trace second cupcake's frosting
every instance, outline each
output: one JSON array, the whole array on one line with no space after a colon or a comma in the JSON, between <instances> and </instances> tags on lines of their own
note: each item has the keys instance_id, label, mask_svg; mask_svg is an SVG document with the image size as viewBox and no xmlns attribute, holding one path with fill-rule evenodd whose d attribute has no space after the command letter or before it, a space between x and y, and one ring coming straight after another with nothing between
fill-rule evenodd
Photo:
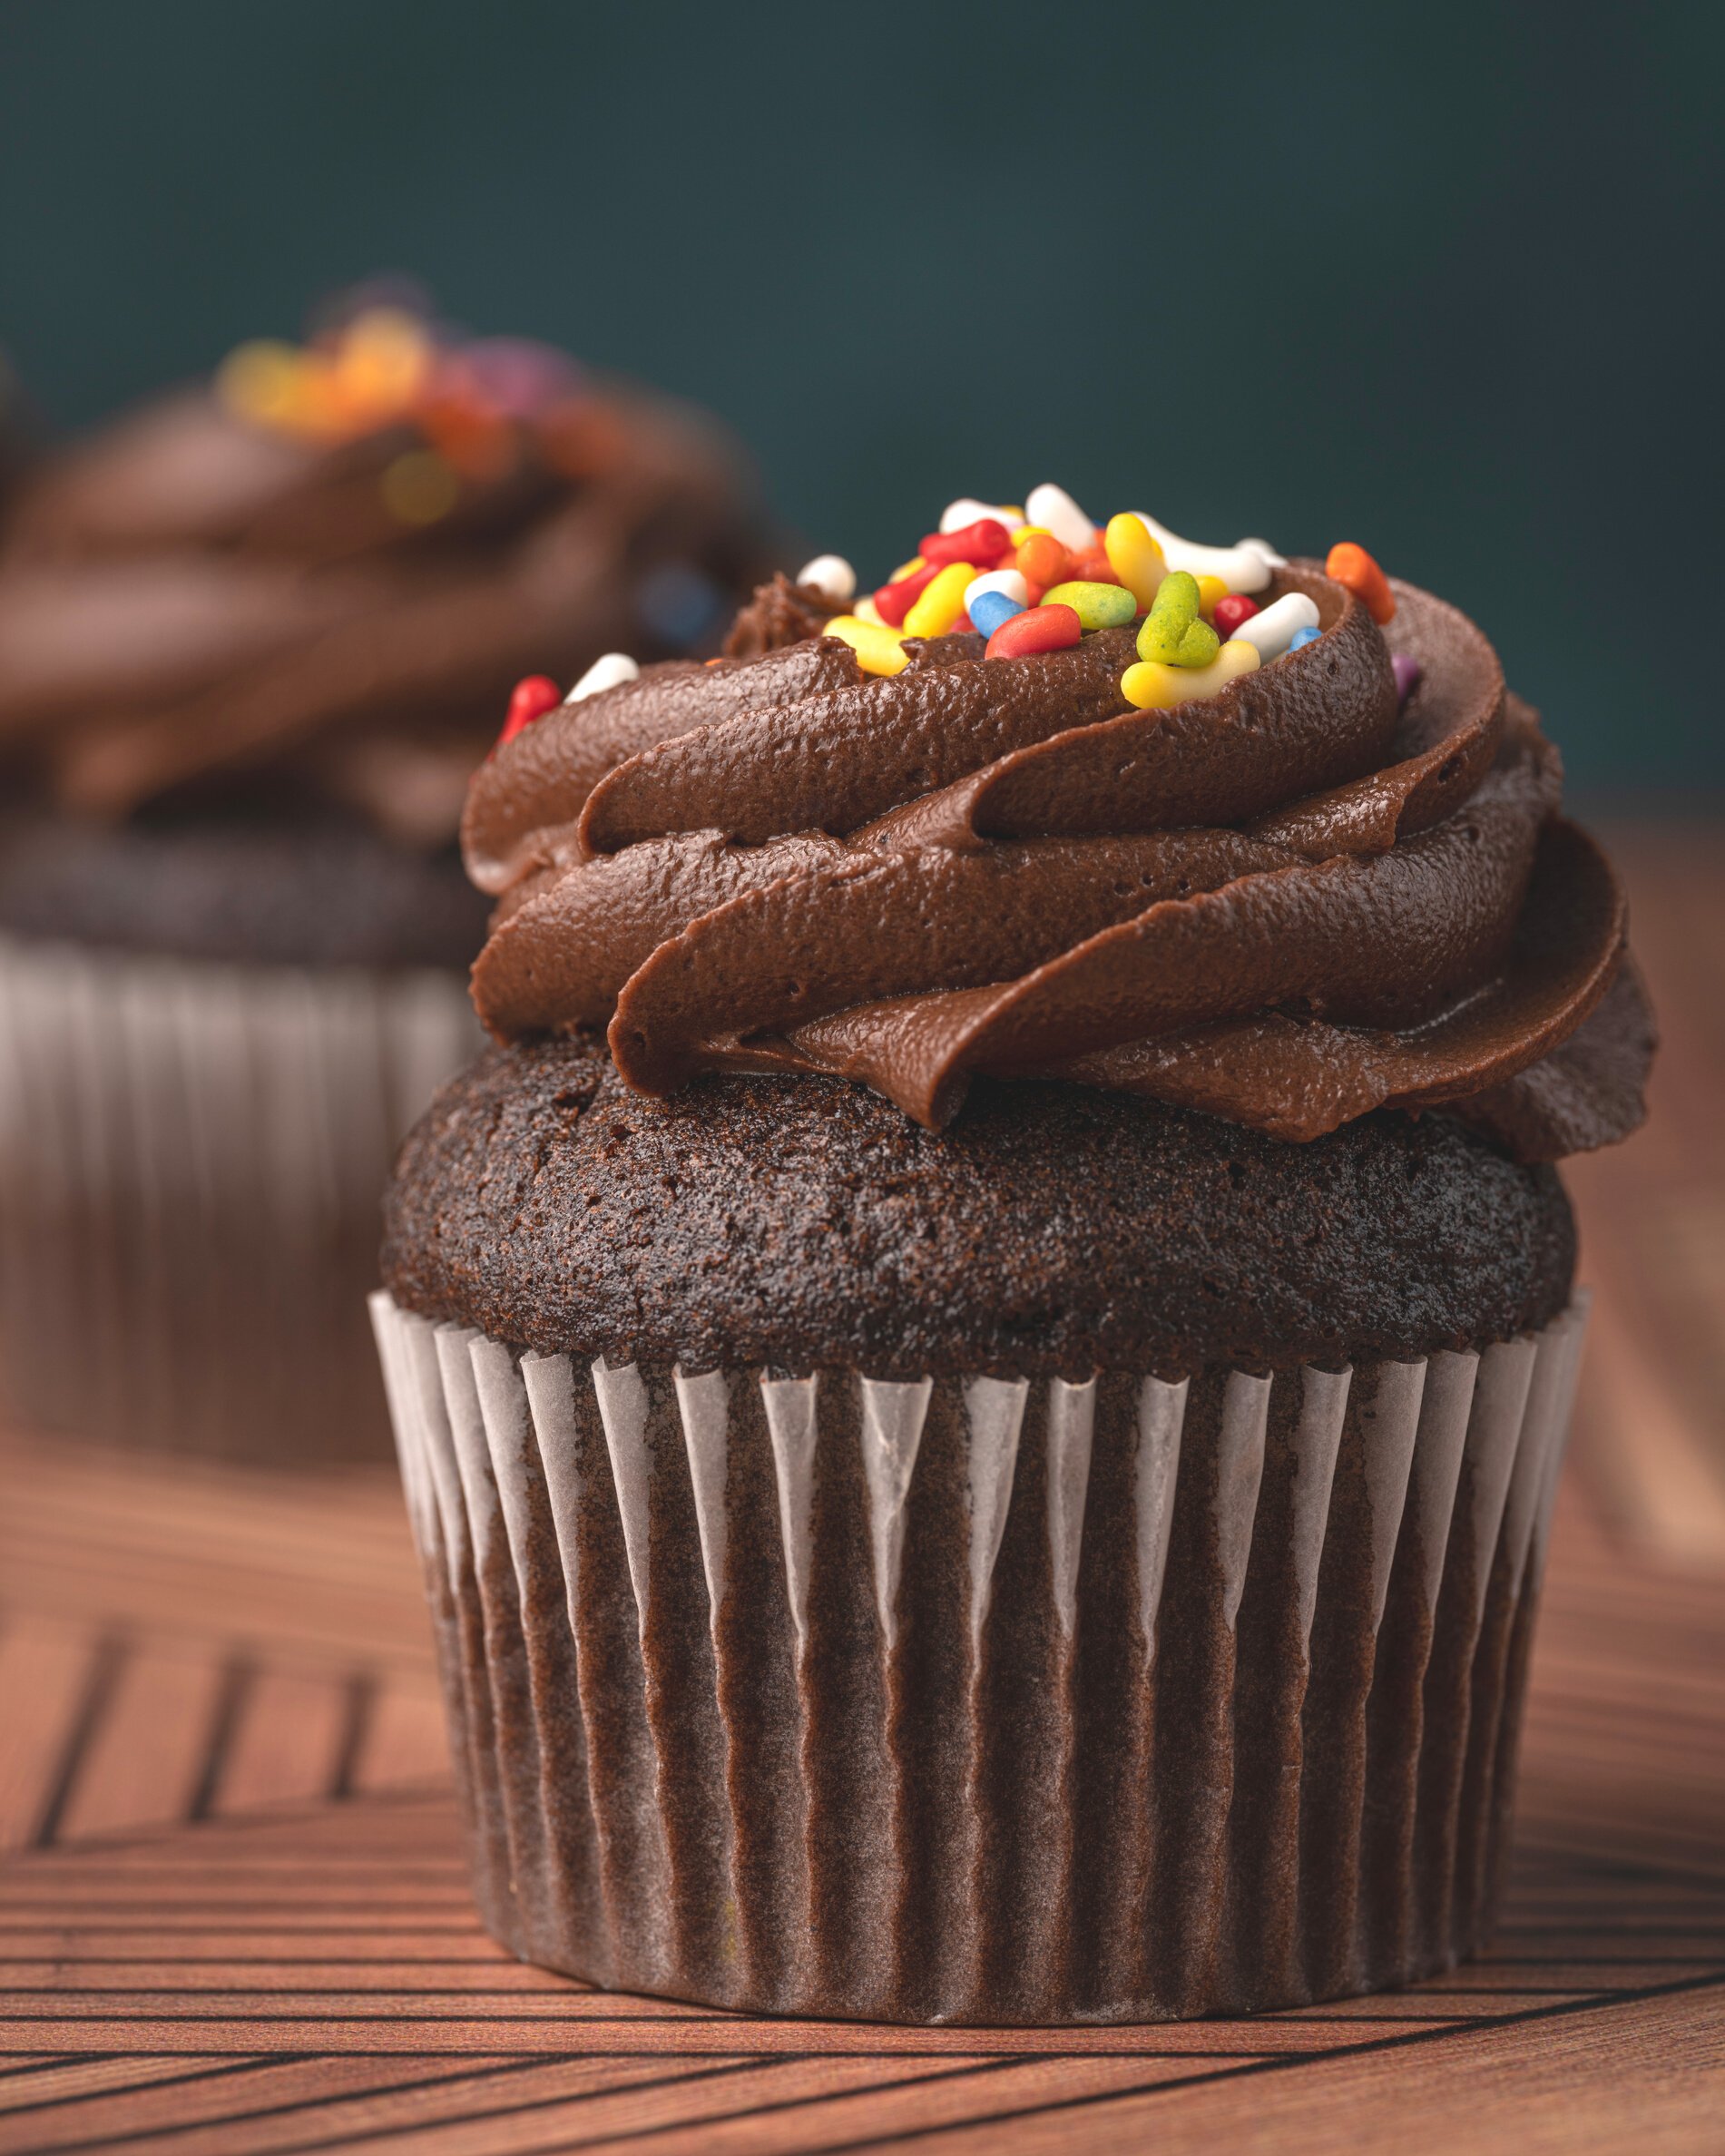
<instances>
[{"instance_id":1,"label":"second cupcake's frosting","mask_svg":"<svg viewBox=\"0 0 1725 2156\"><path fill-rule=\"evenodd\" d=\"M726 440L701 415L645 392L590 376L554 351L513 341L461 339L401 316L363 312L326 348L249 348L211 385L161 399L43 462L10 505L0 543L0 782L42 804L109 820L152 809L287 804L358 811L392 838L435 848L448 844L495 701L529 667L575 672L620 639L655 652L708 647L731 593L748 589L762 561L746 473ZM374 348L393 321L393 372Z\"/></svg>"}]
</instances>

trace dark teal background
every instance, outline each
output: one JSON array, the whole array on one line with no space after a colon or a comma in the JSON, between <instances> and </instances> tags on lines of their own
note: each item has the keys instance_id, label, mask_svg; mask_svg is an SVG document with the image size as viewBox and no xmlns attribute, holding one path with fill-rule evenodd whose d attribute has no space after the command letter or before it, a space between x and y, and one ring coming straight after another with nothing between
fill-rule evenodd
<instances>
[{"instance_id":1,"label":"dark teal background","mask_svg":"<svg viewBox=\"0 0 1725 2156\"><path fill-rule=\"evenodd\" d=\"M1053 476L1096 514L1142 505L1196 538L1262 533L1290 552L1348 537L1475 612L1558 737L1582 784L1673 791L1725 783L1718 691L1721 11L1717 7L613 8L523 0L0 0L0 338L52 418L74 424L211 362L243 336L294 332L318 292L383 268L411 270L475 328L536 333L708 402L755 446L775 504L810 536L878 577L956 493L1008 499Z\"/></svg>"}]
</instances>

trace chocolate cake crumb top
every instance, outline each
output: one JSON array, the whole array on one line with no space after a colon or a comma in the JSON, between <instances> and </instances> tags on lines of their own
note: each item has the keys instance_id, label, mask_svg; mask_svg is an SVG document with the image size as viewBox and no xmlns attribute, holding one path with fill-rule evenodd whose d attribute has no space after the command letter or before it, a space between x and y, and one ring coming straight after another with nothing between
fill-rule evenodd
<instances>
[{"instance_id":1,"label":"chocolate cake crumb top","mask_svg":"<svg viewBox=\"0 0 1725 2156\"><path fill-rule=\"evenodd\" d=\"M920 1129L874 1093L842 1079L705 1076L664 1103L629 1092L594 1035L494 1051L445 1088L406 1146L387 1206L384 1279L398 1304L537 1352L789 1371L853 1368L879 1378L970 1373L1086 1378L1100 1369L1183 1376L1217 1364L1259 1369L1425 1354L1511 1337L1547 1323L1567 1301L1575 1254L1572 1214L1553 1170L1518 1164L1449 1117L1378 1112L1298 1147L1197 1112L1071 1083L978 1083L964 1117L939 1136Z\"/></svg>"}]
</instances>

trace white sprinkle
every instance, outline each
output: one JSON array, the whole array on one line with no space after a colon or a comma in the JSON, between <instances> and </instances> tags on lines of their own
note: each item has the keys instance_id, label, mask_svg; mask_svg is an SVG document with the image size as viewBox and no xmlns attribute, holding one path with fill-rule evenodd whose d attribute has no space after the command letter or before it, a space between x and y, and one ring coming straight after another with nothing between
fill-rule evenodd
<instances>
[{"instance_id":1,"label":"white sprinkle","mask_svg":"<svg viewBox=\"0 0 1725 2156\"><path fill-rule=\"evenodd\" d=\"M640 670L638 664L632 657L621 652L608 652L595 661L571 689L564 700L565 705L576 703L597 693L637 678Z\"/></svg>"},{"instance_id":2,"label":"white sprinkle","mask_svg":"<svg viewBox=\"0 0 1725 2156\"><path fill-rule=\"evenodd\" d=\"M1262 664L1286 653L1294 634L1302 628L1318 626L1318 611L1313 600L1306 593L1293 593L1286 594L1234 629L1233 639L1251 643L1258 652Z\"/></svg>"},{"instance_id":3,"label":"white sprinkle","mask_svg":"<svg viewBox=\"0 0 1725 2156\"><path fill-rule=\"evenodd\" d=\"M1017 514L1005 507L968 497L962 497L949 504L941 515L938 528L943 534L962 529L985 517L1004 524L1009 531L1016 527L1020 520Z\"/></svg>"},{"instance_id":4,"label":"white sprinkle","mask_svg":"<svg viewBox=\"0 0 1725 2156\"><path fill-rule=\"evenodd\" d=\"M1211 547L1185 540L1141 510L1133 512L1161 547L1168 572L1184 571L1197 577L1211 574L1223 580L1230 593L1252 593L1268 587L1273 568L1282 562L1261 540L1244 540L1230 548Z\"/></svg>"},{"instance_id":5,"label":"white sprinkle","mask_svg":"<svg viewBox=\"0 0 1725 2156\"><path fill-rule=\"evenodd\" d=\"M1034 487L1025 501L1026 520L1031 525L1046 529L1070 551L1084 552L1095 545L1095 524L1063 488L1049 482Z\"/></svg>"},{"instance_id":6,"label":"white sprinkle","mask_svg":"<svg viewBox=\"0 0 1725 2156\"><path fill-rule=\"evenodd\" d=\"M973 600L985 592L997 592L1009 598L1019 607L1027 607L1029 603L1028 584L1024 575L1014 569L1001 569L979 575L967 586L965 594L965 606L967 612Z\"/></svg>"},{"instance_id":7,"label":"white sprinkle","mask_svg":"<svg viewBox=\"0 0 1725 2156\"><path fill-rule=\"evenodd\" d=\"M805 564L797 573L795 583L817 588L840 608L848 606L856 593L857 576L853 566L842 557L828 553L815 558Z\"/></svg>"}]
</instances>

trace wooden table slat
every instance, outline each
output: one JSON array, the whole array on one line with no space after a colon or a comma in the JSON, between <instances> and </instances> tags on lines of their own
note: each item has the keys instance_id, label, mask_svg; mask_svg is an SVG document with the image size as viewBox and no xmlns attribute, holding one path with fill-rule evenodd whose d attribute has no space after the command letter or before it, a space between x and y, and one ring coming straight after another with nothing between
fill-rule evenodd
<instances>
[{"instance_id":1,"label":"wooden table slat","mask_svg":"<svg viewBox=\"0 0 1725 2156\"><path fill-rule=\"evenodd\" d=\"M354 1761L353 1789L359 1793L376 1793L421 1783L442 1783L448 1773L447 1742L441 1697L428 1679L415 1682L392 1673L383 1681L371 1698L369 1711Z\"/></svg>"},{"instance_id":2,"label":"wooden table slat","mask_svg":"<svg viewBox=\"0 0 1725 2156\"><path fill-rule=\"evenodd\" d=\"M188 1645L167 1650L141 1647L128 1654L120 1666L108 1711L92 1738L59 1824L59 1839L76 1840L138 1826L165 1824L185 1818L205 1773L226 1657L220 1649Z\"/></svg>"},{"instance_id":3,"label":"wooden table slat","mask_svg":"<svg viewBox=\"0 0 1725 2156\"><path fill-rule=\"evenodd\" d=\"M89 1630L54 1619L20 1613L0 1629L0 1846L26 1844L40 1833L78 1729L79 1719L98 1666L99 1642Z\"/></svg>"},{"instance_id":4,"label":"wooden table slat","mask_svg":"<svg viewBox=\"0 0 1725 2156\"><path fill-rule=\"evenodd\" d=\"M333 1797L337 1792L354 1699L353 1690L307 1675L277 1669L248 1672L237 1701L234 1726L216 1775L211 1810L240 1813L275 1801Z\"/></svg>"}]
</instances>

